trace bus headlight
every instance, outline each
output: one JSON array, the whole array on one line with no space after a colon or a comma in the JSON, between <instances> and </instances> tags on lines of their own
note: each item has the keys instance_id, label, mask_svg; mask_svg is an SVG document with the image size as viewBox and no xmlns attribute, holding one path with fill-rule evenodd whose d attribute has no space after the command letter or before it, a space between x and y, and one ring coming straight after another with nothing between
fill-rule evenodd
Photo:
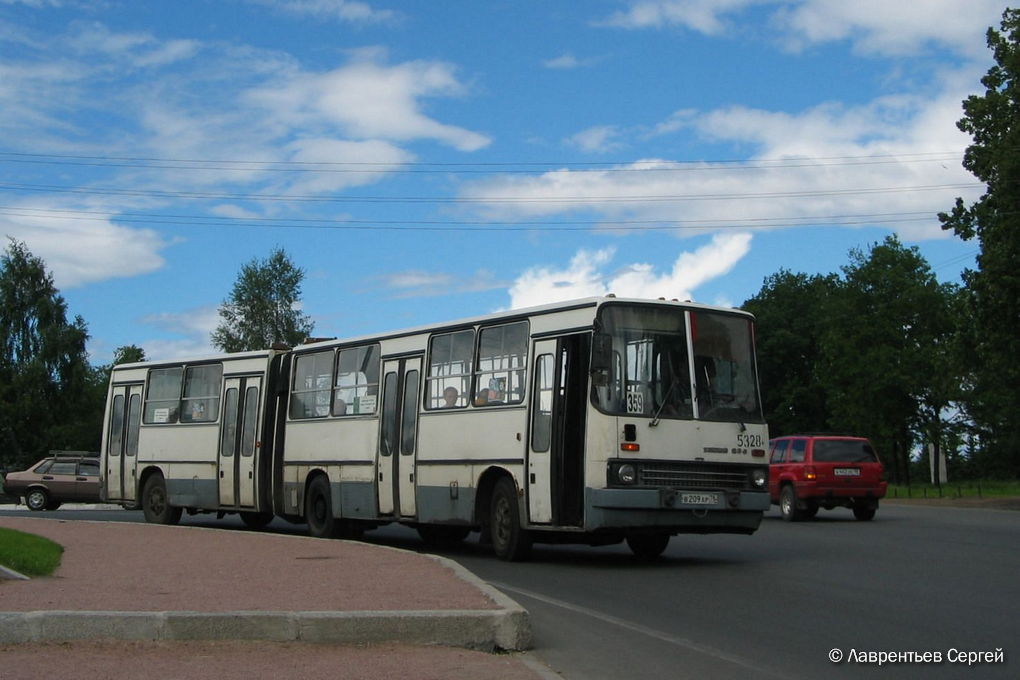
<instances>
[{"instance_id":1,"label":"bus headlight","mask_svg":"<svg viewBox=\"0 0 1020 680\"><path fill-rule=\"evenodd\" d=\"M632 485L636 483L637 478L637 474L635 466L631 464L623 464L616 468L616 476L618 483L625 485Z\"/></svg>"},{"instance_id":2,"label":"bus headlight","mask_svg":"<svg viewBox=\"0 0 1020 680\"><path fill-rule=\"evenodd\" d=\"M767 470L764 468L756 468L751 471L751 480L753 487L760 489L766 488L767 480Z\"/></svg>"}]
</instances>

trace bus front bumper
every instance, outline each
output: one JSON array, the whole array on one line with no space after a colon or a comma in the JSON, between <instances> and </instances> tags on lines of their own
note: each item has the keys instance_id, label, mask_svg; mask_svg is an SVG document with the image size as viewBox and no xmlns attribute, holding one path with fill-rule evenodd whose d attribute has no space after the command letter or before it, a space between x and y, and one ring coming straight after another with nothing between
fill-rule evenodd
<instances>
[{"instance_id":1,"label":"bus front bumper","mask_svg":"<svg viewBox=\"0 0 1020 680\"><path fill-rule=\"evenodd\" d=\"M587 495L586 529L590 530L623 529L630 527L657 527L677 533L752 533L759 527L763 512L771 508L768 492L731 491L715 490L710 491L658 488L648 489L618 489L589 489Z\"/></svg>"}]
</instances>

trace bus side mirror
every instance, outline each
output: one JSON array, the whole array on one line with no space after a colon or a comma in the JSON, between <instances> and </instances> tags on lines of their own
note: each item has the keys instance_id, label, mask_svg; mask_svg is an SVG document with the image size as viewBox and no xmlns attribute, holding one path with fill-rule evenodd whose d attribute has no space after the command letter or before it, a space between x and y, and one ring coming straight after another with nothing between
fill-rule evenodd
<instances>
[{"instance_id":1,"label":"bus side mirror","mask_svg":"<svg viewBox=\"0 0 1020 680\"><path fill-rule=\"evenodd\" d=\"M612 363L612 336L602 333L595 333L593 337L590 368L593 384L597 386L603 386L609 383L609 374Z\"/></svg>"}]
</instances>

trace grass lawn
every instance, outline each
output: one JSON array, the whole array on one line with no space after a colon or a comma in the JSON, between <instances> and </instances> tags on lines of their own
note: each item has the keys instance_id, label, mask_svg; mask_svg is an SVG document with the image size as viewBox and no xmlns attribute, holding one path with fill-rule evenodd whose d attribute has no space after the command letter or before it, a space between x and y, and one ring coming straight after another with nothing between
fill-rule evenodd
<instances>
[{"instance_id":1,"label":"grass lawn","mask_svg":"<svg viewBox=\"0 0 1020 680\"><path fill-rule=\"evenodd\" d=\"M0 528L0 564L29 577L50 575L60 564L63 547L46 538L6 528Z\"/></svg>"}]
</instances>

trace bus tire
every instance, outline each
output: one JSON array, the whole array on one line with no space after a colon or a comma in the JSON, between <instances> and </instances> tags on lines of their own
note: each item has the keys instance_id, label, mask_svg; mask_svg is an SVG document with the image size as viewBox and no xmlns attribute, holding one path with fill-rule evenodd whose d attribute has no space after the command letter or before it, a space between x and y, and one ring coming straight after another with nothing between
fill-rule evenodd
<instances>
[{"instance_id":1,"label":"bus tire","mask_svg":"<svg viewBox=\"0 0 1020 680\"><path fill-rule=\"evenodd\" d=\"M498 480L493 490L490 517L490 530L493 549L499 559L507 561L523 561L529 557L532 545L532 539L529 533L521 527L516 485L511 478L504 476Z\"/></svg>"},{"instance_id":2,"label":"bus tire","mask_svg":"<svg viewBox=\"0 0 1020 680\"><path fill-rule=\"evenodd\" d=\"M644 561L649 561L657 559L665 550L671 538L670 534L636 534L625 537L627 544L637 559Z\"/></svg>"},{"instance_id":3,"label":"bus tire","mask_svg":"<svg viewBox=\"0 0 1020 680\"><path fill-rule=\"evenodd\" d=\"M249 512L240 512L241 521L249 528L255 530L263 530L274 518L273 513Z\"/></svg>"},{"instance_id":4,"label":"bus tire","mask_svg":"<svg viewBox=\"0 0 1020 680\"><path fill-rule=\"evenodd\" d=\"M182 508L170 506L164 478L159 474L154 474L146 479L143 490L142 507L146 522L157 524L174 525L178 523L182 514Z\"/></svg>"},{"instance_id":5,"label":"bus tire","mask_svg":"<svg viewBox=\"0 0 1020 680\"><path fill-rule=\"evenodd\" d=\"M335 538L339 532L339 521L333 516L330 485L328 479L322 475L318 475L309 483L305 501L305 520L308 526L309 535L318 538Z\"/></svg>"}]
</instances>

